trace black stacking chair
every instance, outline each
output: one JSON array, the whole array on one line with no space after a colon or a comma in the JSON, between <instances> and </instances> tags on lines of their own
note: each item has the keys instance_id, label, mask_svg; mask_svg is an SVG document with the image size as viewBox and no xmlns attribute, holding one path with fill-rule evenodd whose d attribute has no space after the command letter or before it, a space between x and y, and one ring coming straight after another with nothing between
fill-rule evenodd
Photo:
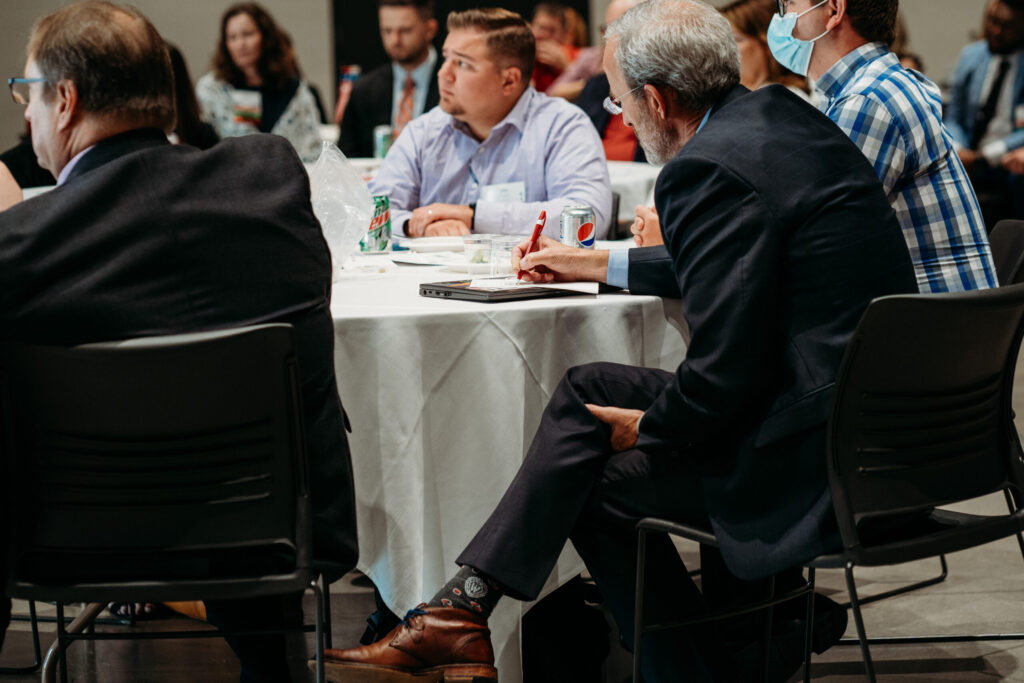
<instances>
[{"instance_id":1,"label":"black stacking chair","mask_svg":"<svg viewBox=\"0 0 1024 683\"><path fill-rule=\"evenodd\" d=\"M1024 456L1013 421L1011 402L1013 378L1024 329L1024 284L974 292L938 295L906 295L878 298L870 304L849 344L840 367L828 428L827 457L830 486L843 543L843 551L808 562L808 590L813 591L816 568L843 568L868 680L875 678L853 573L854 567L898 564L962 550L1016 534L1023 554L1024 511L1019 504L1024 483ZM942 506L1002 491L1010 508L1007 515L989 516L950 512ZM657 520L642 520L639 526L715 545L711 532ZM1023 638L1022 634L891 638L884 642L921 642ZM638 560L635 652L639 652L643 625L642 606L642 554ZM809 680L814 601L807 599L804 680ZM790 596L764 601L770 605Z\"/></svg>"},{"instance_id":2,"label":"black stacking chair","mask_svg":"<svg viewBox=\"0 0 1024 683\"><path fill-rule=\"evenodd\" d=\"M999 283L1002 286L1024 282L1024 220L1002 220L997 223L989 235L990 245Z\"/></svg>"},{"instance_id":3,"label":"black stacking chair","mask_svg":"<svg viewBox=\"0 0 1024 683\"><path fill-rule=\"evenodd\" d=\"M316 597L316 623L286 629L315 632L317 679L323 681L324 604L311 563L311 523L300 386L293 328L282 323L223 331L66 348L8 345L2 355L6 378L0 396L4 426L7 512L11 533L8 541L6 591L13 598L56 601L61 680L67 680L65 648L76 639L213 637L226 634L217 630L128 633L68 633L64 627L64 602L151 602L249 598L313 590ZM252 635L279 631L246 631Z\"/></svg>"},{"instance_id":4,"label":"black stacking chair","mask_svg":"<svg viewBox=\"0 0 1024 683\"><path fill-rule=\"evenodd\" d=\"M628 225L624 227L620 224L619 215L621 200L621 195L617 192L611 192L612 201L610 228L608 234L608 240L615 240L627 238L631 235Z\"/></svg>"}]
</instances>

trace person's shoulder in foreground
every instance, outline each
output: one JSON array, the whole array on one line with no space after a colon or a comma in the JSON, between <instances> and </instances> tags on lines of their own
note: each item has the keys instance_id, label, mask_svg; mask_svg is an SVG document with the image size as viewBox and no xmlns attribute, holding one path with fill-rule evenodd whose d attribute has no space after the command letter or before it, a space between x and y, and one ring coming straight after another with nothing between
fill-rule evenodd
<instances>
[{"instance_id":1,"label":"person's shoulder in foreground","mask_svg":"<svg viewBox=\"0 0 1024 683\"><path fill-rule=\"evenodd\" d=\"M271 135L222 142L207 151L169 143L166 134L174 120L172 69L164 39L138 10L105 2L83 2L60 9L37 22L28 46L24 86L17 93L24 105L39 163L58 177L58 188L0 213L0 334L38 343L62 344L184 332L282 320L295 325L302 367L314 485L314 556L332 572L347 570L355 562L355 531L348 457L332 359L333 334L330 316L330 256L310 204L308 179L288 141ZM316 490L333 478L337 491Z\"/></svg>"}]
</instances>

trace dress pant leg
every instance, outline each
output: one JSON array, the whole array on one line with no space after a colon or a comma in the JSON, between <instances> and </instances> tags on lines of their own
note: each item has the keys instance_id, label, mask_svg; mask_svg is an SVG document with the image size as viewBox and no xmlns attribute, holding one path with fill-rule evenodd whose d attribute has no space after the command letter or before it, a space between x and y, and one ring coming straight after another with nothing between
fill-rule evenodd
<instances>
[{"instance_id":1,"label":"dress pant leg","mask_svg":"<svg viewBox=\"0 0 1024 683\"><path fill-rule=\"evenodd\" d=\"M609 363L596 363L571 368L562 379L544 411L539 428L520 469L494 511L457 560L460 565L469 565L483 572L501 584L509 595L518 599L531 600L537 597L613 452L610 445L610 428L591 414L584 403L647 410L673 376L669 372Z\"/></svg>"},{"instance_id":2,"label":"dress pant leg","mask_svg":"<svg viewBox=\"0 0 1024 683\"><path fill-rule=\"evenodd\" d=\"M683 455L646 453L634 449L610 457L570 537L603 595L617 623L622 641L632 650L633 638L637 541L636 522L645 517L654 516L701 526L709 525L700 483L698 465ZM645 683L662 683L733 680L735 675L715 623L705 623L692 628L650 633L644 636L641 665ZM670 622L698 616L706 611L704 601L670 539L665 534L653 533L647 536L644 623Z\"/></svg>"},{"instance_id":3,"label":"dress pant leg","mask_svg":"<svg viewBox=\"0 0 1024 683\"><path fill-rule=\"evenodd\" d=\"M301 593L284 596L272 596L241 600L205 601L208 622L221 629L250 630L280 628L294 621L288 614L289 609L294 607L297 599L301 603ZM239 659L241 668L240 683L266 683L291 681L287 657L286 635L282 633L273 635L238 637L233 636L224 638ZM301 620L301 606L298 613Z\"/></svg>"}]
</instances>

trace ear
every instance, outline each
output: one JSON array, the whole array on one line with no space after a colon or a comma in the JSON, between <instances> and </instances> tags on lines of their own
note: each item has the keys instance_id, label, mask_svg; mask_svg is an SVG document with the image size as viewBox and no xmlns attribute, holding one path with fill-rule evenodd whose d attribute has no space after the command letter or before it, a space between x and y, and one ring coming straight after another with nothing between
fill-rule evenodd
<instances>
[{"instance_id":1,"label":"ear","mask_svg":"<svg viewBox=\"0 0 1024 683\"><path fill-rule=\"evenodd\" d=\"M438 23L436 19L432 18L427 21L427 40L430 41L436 36L438 29Z\"/></svg>"},{"instance_id":2,"label":"ear","mask_svg":"<svg viewBox=\"0 0 1024 683\"><path fill-rule=\"evenodd\" d=\"M518 66L509 66L501 70L502 84L502 90L503 94L511 96L521 92L523 80L522 72Z\"/></svg>"},{"instance_id":3,"label":"ear","mask_svg":"<svg viewBox=\"0 0 1024 683\"><path fill-rule=\"evenodd\" d=\"M829 11L829 17L825 26L826 30L832 31L847 17L847 0L830 0L827 8Z\"/></svg>"},{"instance_id":4,"label":"ear","mask_svg":"<svg viewBox=\"0 0 1024 683\"><path fill-rule=\"evenodd\" d=\"M57 83L55 87L56 112L56 121L58 130L64 130L68 128L77 117L79 109L77 88L73 82L65 79Z\"/></svg>"},{"instance_id":5,"label":"ear","mask_svg":"<svg viewBox=\"0 0 1024 683\"><path fill-rule=\"evenodd\" d=\"M656 117L664 122L668 119L669 114L667 101L657 87L647 84L644 88L643 92L646 103L654 112Z\"/></svg>"}]
</instances>

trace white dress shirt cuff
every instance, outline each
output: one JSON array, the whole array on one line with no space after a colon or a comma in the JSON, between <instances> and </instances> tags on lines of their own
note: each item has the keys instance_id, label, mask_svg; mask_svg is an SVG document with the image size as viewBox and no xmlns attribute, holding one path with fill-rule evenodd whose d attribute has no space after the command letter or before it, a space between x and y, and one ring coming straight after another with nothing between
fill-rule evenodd
<instances>
[{"instance_id":1,"label":"white dress shirt cuff","mask_svg":"<svg viewBox=\"0 0 1024 683\"><path fill-rule=\"evenodd\" d=\"M996 140L984 146L980 151L991 167L998 167L1003 156L1007 153L1008 149L1007 144L1002 140Z\"/></svg>"}]
</instances>

